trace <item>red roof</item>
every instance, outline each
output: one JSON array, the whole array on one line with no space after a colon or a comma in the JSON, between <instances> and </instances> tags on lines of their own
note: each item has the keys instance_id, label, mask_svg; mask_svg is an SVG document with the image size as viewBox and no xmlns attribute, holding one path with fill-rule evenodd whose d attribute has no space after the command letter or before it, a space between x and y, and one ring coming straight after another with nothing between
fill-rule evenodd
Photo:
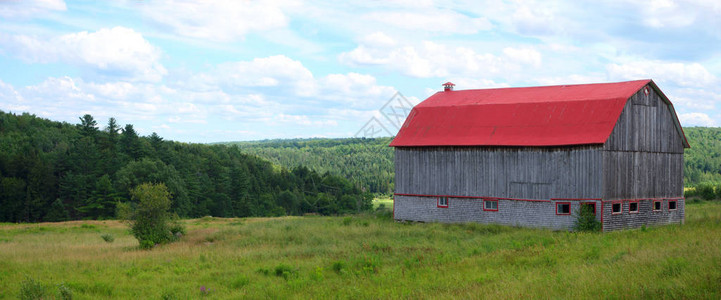
<instances>
[{"instance_id":1,"label":"red roof","mask_svg":"<svg viewBox=\"0 0 721 300\"><path fill-rule=\"evenodd\" d=\"M399 132L390 145L394 147L405 146L551 146L597 144L603 144L609 137L627 101L631 96L649 83L664 99L665 97L650 79L624 82L592 84L468 90L438 92L413 108Z\"/></svg>"}]
</instances>

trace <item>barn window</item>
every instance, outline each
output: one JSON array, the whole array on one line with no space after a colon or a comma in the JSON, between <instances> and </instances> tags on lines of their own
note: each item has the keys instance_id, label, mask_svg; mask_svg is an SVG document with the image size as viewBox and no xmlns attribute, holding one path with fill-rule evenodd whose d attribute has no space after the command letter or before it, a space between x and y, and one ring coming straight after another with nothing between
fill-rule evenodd
<instances>
[{"instance_id":1,"label":"barn window","mask_svg":"<svg viewBox=\"0 0 721 300\"><path fill-rule=\"evenodd\" d=\"M612 203L612 214L621 214L622 212L622 203L620 202L614 202L616 203Z\"/></svg>"},{"instance_id":2,"label":"barn window","mask_svg":"<svg viewBox=\"0 0 721 300\"><path fill-rule=\"evenodd\" d=\"M660 200L654 200L653 203L653 211L661 211L662 209L662 201Z\"/></svg>"},{"instance_id":3,"label":"barn window","mask_svg":"<svg viewBox=\"0 0 721 300\"><path fill-rule=\"evenodd\" d=\"M632 201L630 202L629 203L629 213L638 213L639 211L639 205L638 201Z\"/></svg>"},{"instance_id":4,"label":"barn window","mask_svg":"<svg viewBox=\"0 0 721 300\"><path fill-rule=\"evenodd\" d=\"M556 214L559 215L570 215L570 202L560 202L556 203Z\"/></svg>"},{"instance_id":5,"label":"barn window","mask_svg":"<svg viewBox=\"0 0 721 300\"><path fill-rule=\"evenodd\" d=\"M677 201L675 200L669 200L668 205L668 209L671 210L676 210L677 208Z\"/></svg>"},{"instance_id":6,"label":"barn window","mask_svg":"<svg viewBox=\"0 0 721 300\"><path fill-rule=\"evenodd\" d=\"M483 210L486 211L498 211L498 200L484 200L483 203Z\"/></svg>"},{"instance_id":7,"label":"barn window","mask_svg":"<svg viewBox=\"0 0 721 300\"><path fill-rule=\"evenodd\" d=\"M438 197L437 200L437 207L446 208L449 206L448 203L448 197Z\"/></svg>"},{"instance_id":8,"label":"barn window","mask_svg":"<svg viewBox=\"0 0 721 300\"><path fill-rule=\"evenodd\" d=\"M582 209L587 207L592 211L594 216L596 215L596 203L588 202L584 203L581 203L582 206L581 207Z\"/></svg>"}]
</instances>

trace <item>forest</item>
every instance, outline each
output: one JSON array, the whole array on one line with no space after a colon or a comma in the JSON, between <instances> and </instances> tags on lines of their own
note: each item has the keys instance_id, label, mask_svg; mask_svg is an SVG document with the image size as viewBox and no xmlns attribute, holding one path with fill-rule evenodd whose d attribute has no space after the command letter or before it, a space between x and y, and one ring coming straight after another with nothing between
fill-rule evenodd
<instances>
[{"instance_id":1,"label":"forest","mask_svg":"<svg viewBox=\"0 0 721 300\"><path fill-rule=\"evenodd\" d=\"M172 195L172 211L181 217L210 216L228 217L298 215L310 213L326 215L366 210L371 208L373 195L340 175L316 171L300 164L290 168L279 167L254 155L246 154L237 146L195 144L167 141L154 133L149 136L139 136L132 124L121 125L111 117L103 127L90 115L80 116L78 124L52 121L26 113L17 115L0 111L0 218L0 222L25 222L58 221L77 219L102 219L115 217L116 203L130 201L129 191L143 182L164 183Z\"/></svg>"},{"instance_id":2,"label":"forest","mask_svg":"<svg viewBox=\"0 0 721 300\"><path fill-rule=\"evenodd\" d=\"M328 172L344 177L374 193L392 193L394 189L394 174L393 149L387 146L392 142L390 136L380 138L356 138L334 139L323 138L271 140L227 143L226 144L239 146L243 152L253 154L268 160L273 163L288 168L303 165L322 173Z\"/></svg>"},{"instance_id":3,"label":"forest","mask_svg":"<svg viewBox=\"0 0 721 300\"><path fill-rule=\"evenodd\" d=\"M685 167L684 174L684 183L688 186L696 186L703 183L716 185L721 184L721 128L697 127L686 127L684 131L691 147L684 152Z\"/></svg>"},{"instance_id":4,"label":"forest","mask_svg":"<svg viewBox=\"0 0 721 300\"><path fill-rule=\"evenodd\" d=\"M114 218L116 202L128 201L130 189L144 182L165 183L173 197L173 211L180 217L218 216L225 217L298 215L312 213L327 215L370 209L373 194L390 194L393 190L393 149L387 146L392 138L302 139L272 140L210 144L193 144L168 141L154 133L149 136L139 136L131 123L121 127L113 117L100 127L90 114L81 117L78 124L51 121L26 113L17 115L0 111L0 208L0 222L27 222ZM718 186L721 182L721 128L688 127L683 129L692 148L685 150L684 183L691 187L703 184Z\"/></svg>"}]
</instances>

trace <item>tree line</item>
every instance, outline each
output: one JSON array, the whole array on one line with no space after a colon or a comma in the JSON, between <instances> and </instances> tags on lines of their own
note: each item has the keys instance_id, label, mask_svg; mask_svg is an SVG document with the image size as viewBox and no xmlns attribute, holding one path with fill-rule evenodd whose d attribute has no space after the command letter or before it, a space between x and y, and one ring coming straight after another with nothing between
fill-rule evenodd
<instances>
[{"instance_id":1,"label":"tree line","mask_svg":"<svg viewBox=\"0 0 721 300\"><path fill-rule=\"evenodd\" d=\"M0 111L0 222L29 222L113 218L117 203L133 203L129 191L144 183L161 183L167 186L172 198L171 211L182 217L197 217L209 215L223 217L274 216L314 213L327 215L371 209L372 195L343 177L329 172L320 173L306 166L298 165L291 168L279 167L254 155L246 154L237 146L196 144L168 141L154 133L149 136L139 136L132 124L120 125L113 117L101 128L91 115L81 116L78 124L51 121L26 113L17 115Z\"/></svg>"},{"instance_id":2,"label":"tree line","mask_svg":"<svg viewBox=\"0 0 721 300\"><path fill-rule=\"evenodd\" d=\"M699 127L685 127L684 131L691 148L685 149L684 156L685 163L684 174L684 182L686 186L696 186L702 184L721 184L721 128Z\"/></svg>"},{"instance_id":3,"label":"tree line","mask_svg":"<svg viewBox=\"0 0 721 300\"><path fill-rule=\"evenodd\" d=\"M238 145L243 152L253 154L270 161L275 164L288 168L292 168L296 166L305 166L323 173L328 172L345 178L373 193L392 193L394 189L394 159L393 148L387 146L393 138L387 137L380 138L354 138L332 139L324 138L272 140L225 143L231 145Z\"/></svg>"}]
</instances>

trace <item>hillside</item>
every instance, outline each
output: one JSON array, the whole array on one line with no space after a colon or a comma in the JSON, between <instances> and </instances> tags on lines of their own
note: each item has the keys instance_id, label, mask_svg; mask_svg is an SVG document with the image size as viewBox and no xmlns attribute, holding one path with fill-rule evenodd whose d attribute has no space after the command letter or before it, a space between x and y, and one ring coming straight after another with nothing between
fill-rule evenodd
<instances>
[{"instance_id":1,"label":"hillside","mask_svg":"<svg viewBox=\"0 0 721 300\"><path fill-rule=\"evenodd\" d=\"M129 190L144 182L165 183L173 196L172 210L182 217L196 217L208 215L230 217L296 215L307 213L332 214L369 209L373 198L342 177L331 174L320 174L301 165L290 168L274 168L270 162L251 155L243 154L237 146L191 144L167 141L154 133L146 137L138 136L131 123L121 127L112 117L102 131L91 115L82 116L78 125L51 121L27 113L16 115L0 111L0 209L0 222L29 222L111 218L115 216L115 202L130 201Z\"/></svg>"},{"instance_id":2,"label":"hillside","mask_svg":"<svg viewBox=\"0 0 721 300\"><path fill-rule=\"evenodd\" d=\"M393 149L387 146L393 138L363 139L332 139L317 138L311 139L270 140L247 142L232 142L227 144L238 145L243 152L259 156L285 168L292 168L298 165L304 165L321 173L328 172L342 176L363 187L367 187L370 192L379 193L392 193L394 185ZM683 128L691 147L685 150L685 175L684 180L687 186L694 186L702 182L721 183L721 128L693 127Z\"/></svg>"},{"instance_id":3,"label":"hillside","mask_svg":"<svg viewBox=\"0 0 721 300\"><path fill-rule=\"evenodd\" d=\"M713 183L721 183L721 128L695 127L686 127L684 131L691 147L690 149L686 149L684 154L685 164L684 180L687 185L694 186L700 183L708 182Z\"/></svg>"},{"instance_id":4,"label":"hillside","mask_svg":"<svg viewBox=\"0 0 721 300\"><path fill-rule=\"evenodd\" d=\"M245 153L256 155L286 168L293 168L299 165L304 165L322 174L328 172L342 176L373 193L392 193L394 176L393 155L393 149L388 146L392 138L367 138L324 139L326 138L272 140L245 142L231 142L225 144L236 145Z\"/></svg>"}]
</instances>

